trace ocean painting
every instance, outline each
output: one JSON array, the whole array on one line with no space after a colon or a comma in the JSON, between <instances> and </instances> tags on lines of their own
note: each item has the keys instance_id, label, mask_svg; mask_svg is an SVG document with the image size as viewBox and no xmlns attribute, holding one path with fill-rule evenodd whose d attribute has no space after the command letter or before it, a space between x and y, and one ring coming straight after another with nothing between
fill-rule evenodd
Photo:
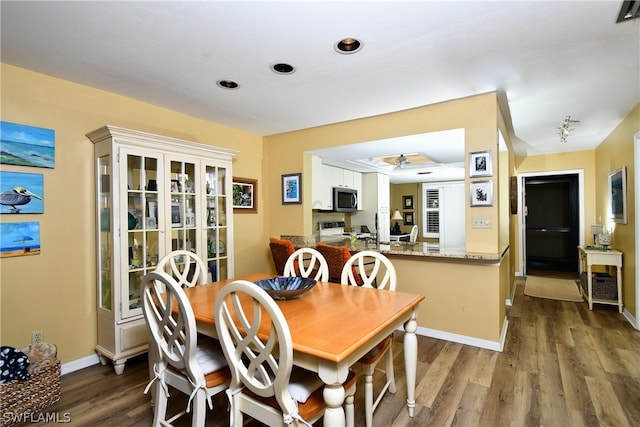
<instances>
[{"instance_id":1,"label":"ocean painting","mask_svg":"<svg viewBox=\"0 0 640 427\"><path fill-rule=\"evenodd\" d=\"M54 130L0 121L0 163L22 166L53 168L55 167L55 132Z\"/></svg>"},{"instance_id":2,"label":"ocean painting","mask_svg":"<svg viewBox=\"0 0 640 427\"><path fill-rule=\"evenodd\" d=\"M32 255L36 255L40 254L40 237L39 222L21 222L17 223L0 223L0 258Z\"/></svg>"},{"instance_id":3,"label":"ocean painting","mask_svg":"<svg viewBox=\"0 0 640 427\"><path fill-rule=\"evenodd\" d=\"M34 213L39 214L44 213L44 203L43 174L38 174L11 172L0 171L0 214Z\"/></svg>"}]
</instances>

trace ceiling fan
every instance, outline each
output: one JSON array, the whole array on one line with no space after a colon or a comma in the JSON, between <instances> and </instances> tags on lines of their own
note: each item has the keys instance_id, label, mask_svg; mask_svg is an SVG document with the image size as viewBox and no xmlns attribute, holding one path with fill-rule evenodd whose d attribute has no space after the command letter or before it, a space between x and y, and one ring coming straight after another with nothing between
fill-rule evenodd
<instances>
[{"instance_id":1,"label":"ceiling fan","mask_svg":"<svg viewBox=\"0 0 640 427\"><path fill-rule=\"evenodd\" d=\"M393 160L395 164L394 170L399 169L424 168L429 163L429 160L422 156L418 154L414 154L406 155L402 154Z\"/></svg>"}]
</instances>

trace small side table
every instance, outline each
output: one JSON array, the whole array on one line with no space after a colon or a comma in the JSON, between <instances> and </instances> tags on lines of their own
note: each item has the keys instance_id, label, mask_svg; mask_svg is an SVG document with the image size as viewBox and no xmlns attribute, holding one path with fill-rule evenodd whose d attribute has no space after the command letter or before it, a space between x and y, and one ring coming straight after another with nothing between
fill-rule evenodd
<instances>
[{"instance_id":1,"label":"small side table","mask_svg":"<svg viewBox=\"0 0 640 427\"><path fill-rule=\"evenodd\" d=\"M580 266L580 274L586 269L587 283L587 293L586 297L591 311L594 303L614 305L618 305L619 311L621 314L623 309L622 296L622 252L612 249L605 250L603 249L584 246L579 246ZM617 267L617 300L594 299L592 296L592 265L596 265L613 266Z\"/></svg>"}]
</instances>

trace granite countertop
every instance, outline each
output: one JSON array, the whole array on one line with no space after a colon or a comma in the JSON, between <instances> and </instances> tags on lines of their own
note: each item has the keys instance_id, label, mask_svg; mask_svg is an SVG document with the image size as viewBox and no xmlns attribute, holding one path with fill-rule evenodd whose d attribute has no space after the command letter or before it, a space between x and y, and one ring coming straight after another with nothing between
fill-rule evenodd
<instances>
[{"instance_id":1,"label":"granite countertop","mask_svg":"<svg viewBox=\"0 0 640 427\"><path fill-rule=\"evenodd\" d=\"M330 244L336 246L346 246L352 251L373 250L388 255L394 255L420 257L434 261L438 259L456 261L466 261L493 262L500 261L508 248L508 245L503 245L500 249L500 253L485 253L467 252L464 247L456 246L445 247L437 243L432 243L418 242L414 243L406 242L399 242L381 243L378 245L374 242L363 239L358 239L356 243L352 246L348 237L343 239L339 238L330 241L322 239L323 243ZM317 244L314 238L307 238L300 236L281 236L281 238L287 238L292 241L295 248L304 247L313 247Z\"/></svg>"},{"instance_id":2,"label":"granite countertop","mask_svg":"<svg viewBox=\"0 0 640 427\"><path fill-rule=\"evenodd\" d=\"M393 244L387 245L380 244L379 252L390 255L400 255L430 258L437 258L453 260L470 260L490 262L495 262L500 261L508 248L508 244L501 247L499 253L490 253L468 252L464 247L454 246L445 247L437 243L427 243L419 242L415 243L401 242L399 246Z\"/></svg>"}]
</instances>

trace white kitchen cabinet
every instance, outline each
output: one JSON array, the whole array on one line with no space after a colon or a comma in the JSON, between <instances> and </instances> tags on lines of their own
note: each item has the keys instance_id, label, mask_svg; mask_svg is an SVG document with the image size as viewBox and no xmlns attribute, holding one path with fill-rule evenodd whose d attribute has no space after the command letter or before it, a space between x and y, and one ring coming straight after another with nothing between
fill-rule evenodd
<instances>
[{"instance_id":1,"label":"white kitchen cabinet","mask_svg":"<svg viewBox=\"0 0 640 427\"><path fill-rule=\"evenodd\" d=\"M233 277L233 224L231 190L232 179L231 162L235 151L107 125L86 135L94 145L96 171L97 247L97 342L96 351L102 363L113 362L115 372L120 375L128 358L147 351L148 335L141 307L140 288L143 276L154 269L159 259L172 250L184 249L193 251L207 262L213 281Z\"/></svg>"},{"instance_id":2,"label":"white kitchen cabinet","mask_svg":"<svg viewBox=\"0 0 640 427\"><path fill-rule=\"evenodd\" d=\"M465 199L464 182L459 182L435 183L426 183L422 185L423 214L423 237L428 238L438 238L441 245L450 246L464 246L466 237L465 232Z\"/></svg>"},{"instance_id":3,"label":"white kitchen cabinet","mask_svg":"<svg viewBox=\"0 0 640 427\"><path fill-rule=\"evenodd\" d=\"M366 173L361 174L362 182L362 202L359 206L363 208L352 215L351 220L352 227L358 227L361 225L367 225L371 232L375 232L375 227L376 213L378 220L378 232L381 242L389 242L390 238L390 195L389 176L384 174L376 173Z\"/></svg>"},{"instance_id":4,"label":"white kitchen cabinet","mask_svg":"<svg viewBox=\"0 0 640 427\"><path fill-rule=\"evenodd\" d=\"M358 210L362 210L362 173L336 167L323 164L321 158L317 156L312 156L312 209L329 210L333 210L333 187L340 187L356 189L358 192Z\"/></svg>"}]
</instances>

